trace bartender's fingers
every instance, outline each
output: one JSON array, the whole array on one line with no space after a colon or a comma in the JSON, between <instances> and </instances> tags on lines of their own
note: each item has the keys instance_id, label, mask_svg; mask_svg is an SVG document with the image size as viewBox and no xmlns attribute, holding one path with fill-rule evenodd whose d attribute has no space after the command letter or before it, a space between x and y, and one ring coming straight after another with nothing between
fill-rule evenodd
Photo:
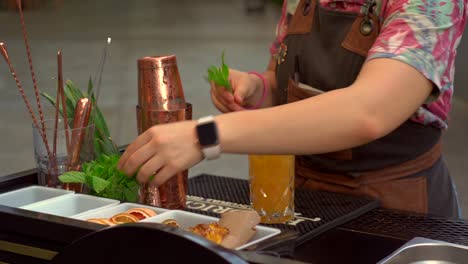
<instances>
[{"instance_id":1,"label":"bartender's fingers","mask_svg":"<svg viewBox=\"0 0 468 264\"><path fill-rule=\"evenodd\" d=\"M129 176L134 174L142 164L143 164L156 154L157 149L155 148L155 144L151 144L151 140L149 142L136 150L129 156L123 165L121 169L125 174Z\"/></svg>"},{"instance_id":2,"label":"bartender's fingers","mask_svg":"<svg viewBox=\"0 0 468 264\"><path fill-rule=\"evenodd\" d=\"M217 109L221 112L226 113L231 111L220 101L220 100L213 91L212 93L211 91L211 96L213 103ZM212 88L212 90L215 89L217 88Z\"/></svg>"},{"instance_id":3,"label":"bartender's fingers","mask_svg":"<svg viewBox=\"0 0 468 264\"><path fill-rule=\"evenodd\" d=\"M163 165L163 160L157 155L155 155L144 164L140 169L137 175L137 180L140 182L144 183L149 181L151 177L157 173Z\"/></svg>"},{"instance_id":4,"label":"bartender's fingers","mask_svg":"<svg viewBox=\"0 0 468 264\"><path fill-rule=\"evenodd\" d=\"M246 109L241 105L237 103L232 93L222 88L223 89L218 89L218 93L219 93L222 100L222 101L226 102L223 104L231 111L238 111ZM243 90L243 88L242 86L237 89Z\"/></svg>"},{"instance_id":5,"label":"bartender's fingers","mask_svg":"<svg viewBox=\"0 0 468 264\"><path fill-rule=\"evenodd\" d=\"M223 88L215 87L211 89L215 90L212 93L220 105L222 105L223 110L226 109L228 110L224 112L228 112L245 110L245 108L240 104L237 102L242 102L241 96L246 93L244 88L245 87L241 86L236 89L236 94L235 96L230 92ZM237 99L236 101L235 97L236 95Z\"/></svg>"},{"instance_id":6,"label":"bartender's fingers","mask_svg":"<svg viewBox=\"0 0 468 264\"><path fill-rule=\"evenodd\" d=\"M159 186L166 182L167 180L173 176L175 176L180 169L176 166L173 164L169 163L156 173L151 183L157 186Z\"/></svg>"},{"instance_id":7,"label":"bartender's fingers","mask_svg":"<svg viewBox=\"0 0 468 264\"><path fill-rule=\"evenodd\" d=\"M234 95L234 100L237 104L242 105L244 105L244 96L240 94L237 91Z\"/></svg>"},{"instance_id":8,"label":"bartender's fingers","mask_svg":"<svg viewBox=\"0 0 468 264\"><path fill-rule=\"evenodd\" d=\"M221 93L223 97L227 103L225 105L230 112L234 111L238 111L245 110L245 108L241 105L240 105L234 100L234 96L229 92L225 91Z\"/></svg>"},{"instance_id":9,"label":"bartender's fingers","mask_svg":"<svg viewBox=\"0 0 468 264\"><path fill-rule=\"evenodd\" d=\"M230 110L231 111L241 111L247 109L235 102L230 104L229 103L228 107Z\"/></svg>"},{"instance_id":10,"label":"bartender's fingers","mask_svg":"<svg viewBox=\"0 0 468 264\"><path fill-rule=\"evenodd\" d=\"M226 89L217 85L213 82L211 82L211 92L217 99L218 97L218 101L223 104L226 105L234 100L233 98L229 96L229 93L226 94Z\"/></svg>"},{"instance_id":11,"label":"bartender's fingers","mask_svg":"<svg viewBox=\"0 0 468 264\"><path fill-rule=\"evenodd\" d=\"M139 136L128 146L127 147L125 151L120 158L117 167L120 170L122 170L129 157L133 155L133 153L146 144L151 140L151 135L147 132L150 132L148 130Z\"/></svg>"}]
</instances>

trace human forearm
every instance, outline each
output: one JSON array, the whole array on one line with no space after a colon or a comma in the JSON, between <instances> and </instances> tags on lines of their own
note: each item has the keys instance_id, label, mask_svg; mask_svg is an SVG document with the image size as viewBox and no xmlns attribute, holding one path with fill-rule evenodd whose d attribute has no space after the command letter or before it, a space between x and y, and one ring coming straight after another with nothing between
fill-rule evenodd
<instances>
[{"instance_id":1,"label":"human forearm","mask_svg":"<svg viewBox=\"0 0 468 264\"><path fill-rule=\"evenodd\" d=\"M365 66L356 82L350 87L330 92L298 102L269 109L234 113L217 117L220 133L221 145L224 152L237 153L272 153L311 154L329 152L348 148L369 142L385 135L390 132L411 116L427 97L432 87L430 82L414 69L407 65L397 61L386 59L380 59L372 62Z\"/></svg>"},{"instance_id":2,"label":"human forearm","mask_svg":"<svg viewBox=\"0 0 468 264\"><path fill-rule=\"evenodd\" d=\"M259 153L282 154L310 154L334 151L368 142L372 139L372 133L366 127L365 120L361 119L362 115L359 109L348 109L344 114L341 108L331 107L331 104L340 104L339 94L348 92L343 89L316 97L291 104L261 110L236 112L216 117L220 133L220 141L223 152L232 153Z\"/></svg>"}]
</instances>

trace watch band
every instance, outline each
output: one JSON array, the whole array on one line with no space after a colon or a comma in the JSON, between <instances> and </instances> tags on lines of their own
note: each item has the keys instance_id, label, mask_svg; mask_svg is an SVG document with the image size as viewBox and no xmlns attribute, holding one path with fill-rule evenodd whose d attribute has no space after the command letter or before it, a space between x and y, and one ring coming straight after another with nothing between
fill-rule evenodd
<instances>
[{"instance_id":1,"label":"watch band","mask_svg":"<svg viewBox=\"0 0 468 264\"><path fill-rule=\"evenodd\" d=\"M221 149L219 144L215 145L209 146L201 146L201 149L204 156L206 160L211 160L219 158L219 157L221 153ZM214 117L210 115L210 116L203 117L199 119L197 123L200 125L212 122L216 122L215 121Z\"/></svg>"},{"instance_id":2,"label":"watch band","mask_svg":"<svg viewBox=\"0 0 468 264\"><path fill-rule=\"evenodd\" d=\"M214 145L216 146L207 147L203 148L202 146L202 150L204 157L208 160L213 160L219 158L221 153L221 149L219 145Z\"/></svg>"},{"instance_id":3,"label":"watch band","mask_svg":"<svg viewBox=\"0 0 468 264\"><path fill-rule=\"evenodd\" d=\"M214 117L211 115L203 117L199 119L198 120L198 124L202 124L206 123L213 122L215 121Z\"/></svg>"}]
</instances>

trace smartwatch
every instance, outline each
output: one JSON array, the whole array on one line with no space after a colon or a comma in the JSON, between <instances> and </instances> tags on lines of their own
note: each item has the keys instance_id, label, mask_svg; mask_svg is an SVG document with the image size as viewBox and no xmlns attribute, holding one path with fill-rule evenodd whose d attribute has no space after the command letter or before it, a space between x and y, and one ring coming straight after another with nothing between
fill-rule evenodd
<instances>
[{"instance_id":1,"label":"smartwatch","mask_svg":"<svg viewBox=\"0 0 468 264\"><path fill-rule=\"evenodd\" d=\"M196 127L196 131L198 138L199 143L204 156L207 160L211 160L215 159L219 157L221 153L221 149L219 144L219 140L217 127L213 116L208 116L199 119Z\"/></svg>"}]
</instances>

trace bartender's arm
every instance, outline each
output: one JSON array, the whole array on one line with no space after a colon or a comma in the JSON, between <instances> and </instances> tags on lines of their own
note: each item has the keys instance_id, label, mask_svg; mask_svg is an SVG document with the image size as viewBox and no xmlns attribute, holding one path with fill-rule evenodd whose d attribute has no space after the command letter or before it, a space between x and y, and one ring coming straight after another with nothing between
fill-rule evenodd
<instances>
[{"instance_id":1,"label":"bartender's arm","mask_svg":"<svg viewBox=\"0 0 468 264\"><path fill-rule=\"evenodd\" d=\"M366 63L357 79L353 85L294 103L259 110L234 112L217 116L216 119L222 152L229 153L310 154L329 152L348 148L366 143L386 135L410 117L431 93L433 86L420 72L405 63L390 59L375 59ZM139 181L146 182L154 174L154 184L161 184L177 172L189 168L201 161L203 157L195 133L196 121L187 121L171 124L154 126L138 137L127 149L120 160L119 167L130 176L141 166L137 176Z\"/></svg>"},{"instance_id":2,"label":"bartender's arm","mask_svg":"<svg viewBox=\"0 0 468 264\"><path fill-rule=\"evenodd\" d=\"M262 110L237 112L218 116L216 120L219 128L222 151L230 153L273 153L312 154L330 152L345 149L364 144L384 136L392 131L409 118L423 103L431 93L433 86L420 72L405 63L391 59L376 59L368 62L364 65L357 79L351 86L333 91L298 102Z\"/></svg>"}]
</instances>

